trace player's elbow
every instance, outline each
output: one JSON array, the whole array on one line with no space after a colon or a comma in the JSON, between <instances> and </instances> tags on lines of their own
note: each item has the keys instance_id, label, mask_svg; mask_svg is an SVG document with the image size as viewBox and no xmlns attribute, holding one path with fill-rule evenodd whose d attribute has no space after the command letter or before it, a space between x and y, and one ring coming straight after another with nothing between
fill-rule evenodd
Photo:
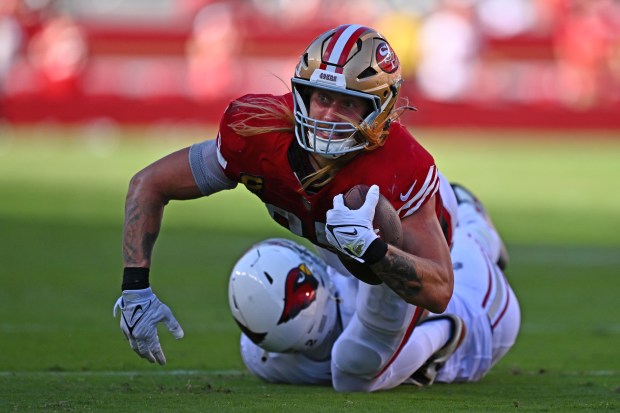
<instances>
[{"instance_id":1,"label":"player's elbow","mask_svg":"<svg viewBox=\"0 0 620 413\"><path fill-rule=\"evenodd\" d=\"M447 274L445 281L441 282L434 290L434 294L432 294L432 298L427 309L432 312L437 314L442 313L446 310L449 303L452 297L454 284L453 283L453 276L451 271L450 274Z\"/></svg>"},{"instance_id":2,"label":"player's elbow","mask_svg":"<svg viewBox=\"0 0 620 413\"><path fill-rule=\"evenodd\" d=\"M449 270L436 272L432 278L433 282L423 283L421 286L419 297L414 301L410 303L420 306L434 313L439 314L445 311L452 297L454 284L452 270L448 269Z\"/></svg>"},{"instance_id":3,"label":"player's elbow","mask_svg":"<svg viewBox=\"0 0 620 413\"><path fill-rule=\"evenodd\" d=\"M140 188L141 188L144 181L144 175L143 171L141 171L137 173L130 179L127 193L129 197L130 196L138 192L139 192Z\"/></svg>"},{"instance_id":4,"label":"player's elbow","mask_svg":"<svg viewBox=\"0 0 620 413\"><path fill-rule=\"evenodd\" d=\"M428 310L434 313L439 314L443 313L446 310L452 294L443 293L434 298L430 304L427 307Z\"/></svg>"},{"instance_id":5,"label":"player's elbow","mask_svg":"<svg viewBox=\"0 0 620 413\"><path fill-rule=\"evenodd\" d=\"M126 198L129 200L131 199L135 199L139 198L141 193L145 192L145 188L148 187L148 174L143 170L134 175L130 180Z\"/></svg>"},{"instance_id":6,"label":"player's elbow","mask_svg":"<svg viewBox=\"0 0 620 413\"><path fill-rule=\"evenodd\" d=\"M153 202L156 204L166 204L168 200L162 190L158 187L157 182L153 175L149 170L149 168L145 168L137 173L130 179L126 199L127 201L144 202Z\"/></svg>"},{"instance_id":7,"label":"player's elbow","mask_svg":"<svg viewBox=\"0 0 620 413\"><path fill-rule=\"evenodd\" d=\"M410 304L421 307L436 314L442 314L446 309L452 296L452 285L446 285L442 286L434 285L415 288L407 288L407 294L401 294L401 297Z\"/></svg>"}]
</instances>

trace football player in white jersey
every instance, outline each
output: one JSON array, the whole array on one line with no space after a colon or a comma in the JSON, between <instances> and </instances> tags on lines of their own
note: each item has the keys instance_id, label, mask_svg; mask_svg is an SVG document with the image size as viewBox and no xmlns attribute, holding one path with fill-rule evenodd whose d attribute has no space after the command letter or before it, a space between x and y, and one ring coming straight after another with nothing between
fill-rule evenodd
<instances>
[{"instance_id":1,"label":"football player in white jersey","mask_svg":"<svg viewBox=\"0 0 620 413\"><path fill-rule=\"evenodd\" d=\"M458 225L455 231L452 254L455 276L454 294L445 313L440 315L428 314L413 330L401 349L385 365L381 371L370 376L364 374L365 357L370 354L391 355L376 334L366 335L356 324L368 319L375 326L382 326L388 334L392 323L399 327L399 320L390 320L379 308L388 305L398 305L398 301L389 299L389 289L379 290L338 271L304 247L290 240L270 239L254 245L236 263L229 282L229 303L234 318L242 330L241 345L242 358L250 371L265 381L298 384L332 384L336 390L369 392L389 389L405 383L427 386L435 382L479 381L507 352L515 342L520 326L520 308L515 295L498 265L503 245L498 234L478 200L460 185L453 185L458 201ZM349 360L347 372L343 372L334 360ZM372 348L373 352L355 350L364 347ZM361 374L350 374L357 365Z\"/></svg>"}]
</instances>

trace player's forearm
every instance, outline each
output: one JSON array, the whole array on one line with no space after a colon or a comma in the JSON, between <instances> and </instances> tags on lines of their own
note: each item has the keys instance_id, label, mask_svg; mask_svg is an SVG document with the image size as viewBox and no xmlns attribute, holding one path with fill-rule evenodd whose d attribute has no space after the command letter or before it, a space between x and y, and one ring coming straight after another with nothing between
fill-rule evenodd
<instances>
[{"instance_id":1,"label":"player's forearm","mask_svg":"<svg viewBox=\"0 0 620 413\"><path fill-rule=\"evenodd\" d=\"M390 246L386 255L371 267L376 274L395 292L408 303L425 308L435 313L442 313L446 308L452 294L453 286L453 274L448 272L441 266L428 259L424 259L413 255L394 247Z\"/></svg>"},{"instance_id":2,"label":"player's forearm","mask_svg":"<svg viewBox=\"0 0 620 413\"><path fill-rule=\"evenodd\" d=\"M123 231L123 253L124 267L141 267L150 268L152 251L156 240L160 230L163 211L166 201L163 197L144 188L139 179L133 178L127 195L125 207L125 217Z\"/></svg>"},{"instance_id":3,"label":"player's forearm","mask_svg":"<svg viewBox=\"0 0 620 413\"><path fill-rule=\"evenodd\" d=\"M188 159L189 148L184 148L156 161L136 174L131 180L126 198L123 243L123 254L125 267L150 267L152 250L160 230L164 207L170 200L178 200L193 199L203 196L194 179Z\"/></svg>"}]
</instances>

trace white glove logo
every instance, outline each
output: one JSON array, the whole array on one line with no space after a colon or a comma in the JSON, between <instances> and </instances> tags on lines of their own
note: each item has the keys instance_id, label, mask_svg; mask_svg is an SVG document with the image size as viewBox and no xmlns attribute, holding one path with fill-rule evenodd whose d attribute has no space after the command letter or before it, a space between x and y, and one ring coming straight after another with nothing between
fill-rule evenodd
<instances>
[{"instance_id":1,"label":"white glove logo","mask_svg":"<svg viewBox=\"0 0 620 413\"><path fill-rule=\"evenodd\" d=\"M126 324L130 334L132 334L134 328L151 306L151 302L149 302L147 308L143 312L142 305L137 305L132 313L129 321L126 319L124 312L121 312L121 316L122 316ZM122 302L119 307L123 308L126 306ZM140 315L133 321L137 314Z\"/></svg>"},{"instance_id":2,"label":"white glove logo","mask_svg":"<svg viewBox=\"0 0 620 413\"><path fill-rule=\"evenodd\" d=\"M334 197L333 208L327 211L326 220L326 234L328 242L338 250L350 256L358 261L363 262L362 256L366 251L372 242L378 237L373 227L374 212L379 199L379 187L373 184L368 191L364 204L358 210L351 210L344 203L343 195L340 194Z\"/></svg>"},{"instance_id":3,"label":"white glove logo","mask_svg":"<svg viewBox=\"0 0 620 413\"><path fill-rule=\"evenodd\" d=\"M139 355L151 362L156 362L162 365L167 362L160 344L157 329L158 323L163 322L173 336L177 339L182 338L184 334L183 330L167 306L159 300L150 288L139 290L125 290L114 306L113 313L116 317L116 310L121 309L120 327L133 350Z\"/></svg>"},{"instance_id":4,"label":"white glove logo","mask_svg":"<svg viewBox=\"0 0 620 413\"><path fill-rule=\"evenodd\" d=\"M353 231L349 232L342 231L338 231L340 234L350 236L356 236L358 234L357 229L354 228ZM332 227L332 229L335 229L335 227Z\"/></svg>"}]
</instances>

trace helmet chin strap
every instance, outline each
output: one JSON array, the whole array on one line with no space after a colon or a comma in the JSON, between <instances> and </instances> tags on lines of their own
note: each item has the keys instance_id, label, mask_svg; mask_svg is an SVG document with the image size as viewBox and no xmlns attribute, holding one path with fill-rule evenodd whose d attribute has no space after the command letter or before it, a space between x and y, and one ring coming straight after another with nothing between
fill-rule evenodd
<instances>
[{"instance_id":1,"label":"helmet chin strap","mask_svg":"<svg viewBox=\"0 0 620 413\"><path fill-rule=\"evenodd\" d=\"M307 138L308 146L318 155L326 159L337 159L349 152L345 151L340 153L328 153L327 149L333 150L335 148L337 150L348 149L358 143L352 136L343 139L333 140L321 138L317 136L313 131L309 130L307 132Z\"/></svg>"},{"instance_id":2,"label":"helmet chin strap","mask_svg":"<svg viewBox=\"0 0 620 413\"><path fill-rule=\"evenodd\" d=\"M343 153L339 154L328 154L318 153L316 154L320 156L323 158L331 160L340 158L341 157L346 154Z\"/></svg>"}]
</instances>

